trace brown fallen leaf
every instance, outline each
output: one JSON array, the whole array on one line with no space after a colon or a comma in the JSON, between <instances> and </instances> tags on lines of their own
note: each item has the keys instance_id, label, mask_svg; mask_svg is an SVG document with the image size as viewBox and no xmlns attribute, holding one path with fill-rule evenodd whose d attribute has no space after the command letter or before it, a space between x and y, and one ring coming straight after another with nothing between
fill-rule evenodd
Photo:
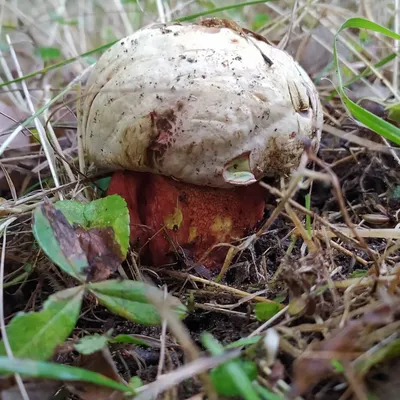
<instances>
[{"instance_id":1,"label":"brown fallen leaf","mask_svg":"<svg viewBox=\"0 0 400 400\"><path fill-rule=\"evenodd\" d=\"M124 258L119 245L115 240L114 230L110 227L98 228L94 228L86 230L78 226L74 228L80 244L88 259L90 270L89 269L87 280L90 281L97 281L106 280L111 274L115 272L124 259Z\"/></svg>"},{"instance_id":2,"label":"brown fallen leaf","mask_svg":"<svg viewBox=\"0 0 400 400\"><path fill-rule=\"evenodd\" d=\"M81 355L78 364L79 367L101 374L120 383L125 383L118 372L110 352L107 347L102 350L88 355ZM114 390L110 388L103 387L85 382L73 382L75 383L68 382L66 385L69 391L78 396L83 400L124 400L124 394L120 391Z\"/></svg>"}]
</instances>

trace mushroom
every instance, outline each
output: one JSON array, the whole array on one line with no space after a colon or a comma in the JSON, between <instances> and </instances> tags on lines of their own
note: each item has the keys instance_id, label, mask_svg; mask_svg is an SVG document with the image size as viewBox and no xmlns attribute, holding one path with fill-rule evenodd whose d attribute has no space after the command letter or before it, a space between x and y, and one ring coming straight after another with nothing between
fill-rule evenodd
<instances>
[{"instance_id":1,"label":"mushroom","mask_svg":"<svg viewBox=\"0 0 400 400\"><path fill-rule=\"evenodd\" d=\"M120 194L127 200L131 219L131 243L141 246L147 244L153 265L161 265L172 261L171 255L179 251L195 263L201 262L208 268L220 267L228 247L219 247L207 254L211 246L243 238L255 228L263 216L265 202L263 190L257 182L265 177L280 177L291 173L298 165L306 141L318 149L323 121L321 104L315 87L307 74L287 53L268 44L266 39L227 20L207 19L197 23L154 24L143 28L116 43L100 58L89 77L82 103L80 128L85 156L99 168L114 172L108 192Z\"/></svg>"}]
</instances>

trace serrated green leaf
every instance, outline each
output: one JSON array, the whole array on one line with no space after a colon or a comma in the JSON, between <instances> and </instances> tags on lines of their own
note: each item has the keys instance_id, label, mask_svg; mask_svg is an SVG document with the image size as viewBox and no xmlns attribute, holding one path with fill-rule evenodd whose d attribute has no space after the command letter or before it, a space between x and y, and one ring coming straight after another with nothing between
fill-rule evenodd
<instances>
[{"instance_id":1,"label":"serrated green leaf","mask_svg":"<svg viewBox=\"0 0 400 400\"><path fill-rule=\"evenodd\" d=\"M80 225L86 229L107 227L109 226L113 228L116 242L121 246L121 253L125 256L129 246L129 213L126 202L120 195L110 195L110 196L92 201L89 203L83 203L72 200L64 200L55 203L55 207L62 212L71 224L75 223Z\"/></svg>"},{"instance_id":2,"label":"serrated green leaf","mask_svg":"<svg viewBox=\"0 0 400 400\"><path fill-rule=\"evenodd\" d=\"M75 287L58 292L47 299L41 311L25 313L21 312L16 315L7 326L6 332L13 354L17 358L27 358L35 360L45 360L51 357L56 346L62 344L67 339L74 328L79 317L84 289L83 287ZM7 355L3 340L0 343L0 355L3 356Z\"/></svg>"},{"instance_id":3,"label":"serrated green leaf","mask_svg":"<svg viewBox=\"0 0 400 400\"><path fill-rule=\"evenodd\" d=\"M84 369L71 366L41 361L14 359L0 356L0 374L6 374L17 373L23 376L27 376L33 378L50 379L62 381L85 382L107 387L127 393L133 393L131 388L104 376L98 373L92 372Z\"/></svg>"},{"instance_id":4,"label":"serrated green leaf","mask_svg":"<svg viewBox=\"0 0 400 400\"><path fill-rule=\"evenodd\" d=\"M35 209L33 213L33 219L32 232L37 242L48 257L63 270L71 276L83 282L85 279L86 273L89 269L89 265L88 260L79 243L78 238L73 229L65 218L60 212L56 214L51 206L49 209L47 203ZM59 226L59 236L55 234L54 225Z\"/></svg>"},{"instance_id":5,"label":"serrated green leaf","mask_svg":"<svg viewBox=\"0 0 400 400\"><path fill-rule=\"evenodd\" d=\"M91 291L97 298L100 303L114 313L134 322L145 325L161 325L161 319L158 312L154 306L149 303L147 294L159 290L149 285L139 281L123 280L108 280L103 282L92 283L88 286ZM173 310L182 319L186 314L186 309L182 303L175 297L170 296L168 298L173 306Z\"/></svg>"},{"instance_id":6,"label":"serrated green leaf","mask_svg":"<svg viewBox=\"0 0 400 400\"><path fill-rule=\"evenodd\" d=\"M75 350L77 350L80 354L87 355L92 354L103 349L107 344L109 340L109 336L107 335L94 334L94 335L82 337L74 346Z\"/></svg>"},{"instance_id":7,"label":"serrated green leaf","mask_svg":"<svg viewBox=\"0 0 400 400\"><path fill-rule=\"evenodd\" d=\"M257 303L255 306L255 313L258 320L259 321L266 321L273 317L276 314L281 310L281 308L280 304L270 303Z\"/></svg>"},{"instance_id":8,"label":"serrated green leaf","mask_svg":"<svg viewBox=\"0 0 400 400\"><path fill-rule=\"evenodd\" d=\"M36 55L41 57L43 61L49 61L54 60L60 58L61 54L61 50L55 47L41 47L37 49L36 48L35 53Z\"/></svg>"}]
</instances>

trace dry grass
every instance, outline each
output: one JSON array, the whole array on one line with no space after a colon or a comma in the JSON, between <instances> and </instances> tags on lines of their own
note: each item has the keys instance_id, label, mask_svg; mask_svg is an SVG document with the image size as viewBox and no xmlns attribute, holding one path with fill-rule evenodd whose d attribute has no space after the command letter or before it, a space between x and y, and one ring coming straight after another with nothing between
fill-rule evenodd
<instances>
[{"instance_id":1,"label":"dry grass","mask_svg":"<svg viewBox=\"0 0 400 400\"><path fill-rule=\"evenodd\" d=\"M120 333L140 333L161 341L162 357L143 369L132 368L132 359L124 367L143 377L145 384L140 390L140 399L151 393L168 393L173 398L187 398L204 390L213 397L205 371L244 350L232 350L221 356L206 356L199 347L199 333L207 329L225 344L242 337L265 336L263 355L255 357L260 369L259 383L277 388L277 392L288 393L294 380L298 386L306 386L325 364L320 360L341 358L342 373L329 379L322 375L320 384L303 398L316 399L367 399L367 393L382 389L373 377L385 369L379 365L381 350L398 341L399 322L396 318L399 300L400 256L399 212L400 208L400 153L394 145L355 123L348 115L336 95L330 96L337 82L332 62L333 35L347 18L361 15L391 28L398 28L400 19L392 16L397 2L296 0L275 2L235 9L217 14L251 28L262 13L270 16L257 31L296 56L314 79L324 103L325 123L323 143L318 156L305 153L302 165L287 182L261 182L272 198L265 223L255 235L233 249L218 282L212 277L201 277L196 271L160 270L141 265L135 254L131 253L124 268L124 275L134 279L149 279L190 303L194 312L183 325L166 314L163 329L149 331L117 319L98 309L87 309L73 335L77 338L85 332L105 332L108 319L113 319L113 327ZM76 104L80 94L79 80L84 81L97 53L49 72L0 88L0 176L0 229L2 237L2 263L3 323L22 310L37 310L48 294L71 284L48 261L35 245L31 232L31 213L46 197L53 201L61 199L91 200L102 194L90 183L96 178L78 150ZM213 2L162 0L129 2L97 0L84 1L10 0L1 2L0 83L46 67L34 48L57 47L62 60L71 58L131 33L149 22L170 20L206 9L213 4L218 7L234 3L226 0ZM367 99L387 103L399 101L398 58L380 69L372 66L399 48L391 40L373 33L364 36L348 29L340 36L340 55L345 82L370 66L372 73L354 83L348 92L353 100ZM285 297L285 307L273 318L262 324L254 316L254 304L271 302L279 296ZM279 354L269 359L265 354L272 332L279 334ZM362 335L351 329L353 321L364 321ZM165 344L174 337L180 345L178 352ZM320 339L328 347L312 349L309 344ZM360 367L365 359L376 360L365 370ZM304 207L304 196L311 194L311 208ZM203 386L196 379L189 385L183 381L201 375ZM299 377L296 362L301 365L305 375ZM188 361L177 355L183 349ZM284 374L278 371L282 363L286 368ZM345 336L333 344L341 331Z\"/></svg>"}]
</instances>

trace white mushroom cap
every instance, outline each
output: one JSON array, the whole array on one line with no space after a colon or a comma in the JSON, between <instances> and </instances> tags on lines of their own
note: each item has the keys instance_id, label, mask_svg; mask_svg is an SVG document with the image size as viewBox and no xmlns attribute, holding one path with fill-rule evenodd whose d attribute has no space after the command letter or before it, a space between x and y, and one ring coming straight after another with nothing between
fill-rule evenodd
<instances>
[{"instance_id":1,"label":"white mushroom cap","mask_svg":"<svg viewBox=\"0 0 400 400\"><path fill-rule=\"evenodd\" d=\"M220 187L252 183L266 176L277 176L288 173L296 167L304 147L304 139L311 140L314 147L319 145L323 119L322 109L316 89L307 74L287 53L268 44L263 38L248 31L232 28L233 22L217 20L207 20L199 24L153 25L142 29L116 43L100 58L88 80L82 107L81 131L84 150L88 159L101 168L145 171L172 177L188 183Z\"/></svg>"}]
</instances>

